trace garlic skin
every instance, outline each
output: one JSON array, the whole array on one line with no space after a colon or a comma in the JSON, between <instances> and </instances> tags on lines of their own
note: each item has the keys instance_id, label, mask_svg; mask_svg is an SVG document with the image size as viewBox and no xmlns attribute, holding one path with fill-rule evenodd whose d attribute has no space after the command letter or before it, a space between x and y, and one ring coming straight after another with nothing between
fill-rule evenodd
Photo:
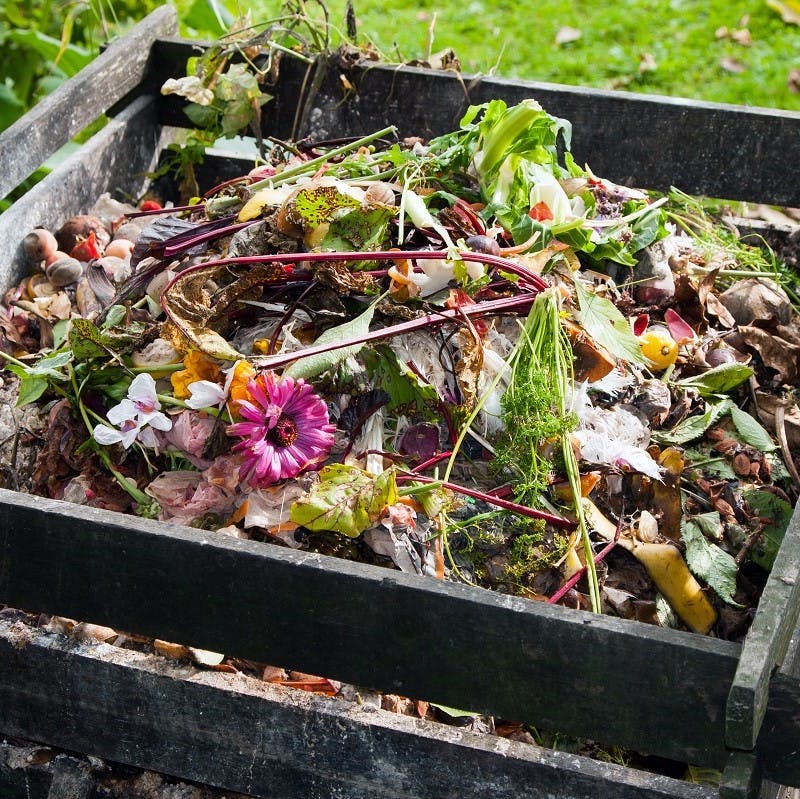
<instances>
[{"instance_id":1,"label":"garlic skin","mask_svg":"<svg viewBox=\"0 0 800 799\"><path fill-rule=\"evenodd\" d=\"M181 362L182 358L181 354L164 339L159 338L152 341L141 350L132 353L131 358L133 365L138 368L157 368Z\"/></svg>"}]
</instances>

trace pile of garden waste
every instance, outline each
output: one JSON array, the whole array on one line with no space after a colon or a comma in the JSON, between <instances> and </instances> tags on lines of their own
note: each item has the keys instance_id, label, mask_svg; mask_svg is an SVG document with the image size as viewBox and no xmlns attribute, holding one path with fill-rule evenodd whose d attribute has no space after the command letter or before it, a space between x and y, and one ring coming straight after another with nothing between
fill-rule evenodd
<instances>
[{"instance_id":1,"label":"pile of garden waste","mask_svg":"<svg viewBox=\"0 0 800 799\"><path fill-rule=\"evenodd\" d=\"M771 254L710 215L702 202L676 192L661 197L606 181L572 160L569 125L530 100L510 108L499 100L468 109L459 130L429 141L396 138L391 128L348 143L274 144L265 163L184 206L163 208L164 197L129 206L106 197L55 232L35 228L24 240L30 274L6 294L0 329L6 382L26 415L12 446L4 444L4 485L40 495L395 568L426 578L465 582L529 598L740 640L746 630L797 499L800 416L793 391L800 367L800 330L792 277Z\"/></svg>"}]
</instances>

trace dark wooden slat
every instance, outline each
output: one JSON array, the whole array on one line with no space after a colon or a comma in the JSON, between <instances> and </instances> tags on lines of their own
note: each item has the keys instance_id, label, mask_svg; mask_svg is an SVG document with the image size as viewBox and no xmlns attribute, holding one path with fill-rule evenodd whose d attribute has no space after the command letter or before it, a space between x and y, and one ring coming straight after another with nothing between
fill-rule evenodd
<instances>
[{"instance_id":1,"label":"dark wooden slat","mask_svg":"<svg viewBox=\"0 0 800 799\"><path fill-rule=\"evenodd\" d=\"M773 677L770 687L768 707L758 740L758 752L765 775L771 780L783 784L800 786L800 680L783 674L779 674Z\"/></svg>"},{"instance_id":2,"label":"dark wooden slat","mask_svg":"<svg viewBox=\"0 0 800 799\"><path fill-rule=\"evenodd\" d=\"M0 178L0 197L5 196L43 163L53 153L122 98L141 84L149 68L150 49L156 38L174 33L177 29L177 14L172 6L164 5L155 10L123 37L111 43L108 48L77 75L64 83L21 118L0 134L0 163L4 164Z\"/></svg>"},{"instance_id":3,"label":"dark wooden slat","mask_svg":"<svg viewBox=\"0 0 800 799\"><path fill-rule=\"evenodd\" d=\"M145 188L145 173L154 166L159 132L155 122L154 105L151 98L144 96L136 100L116 118L112 120L88 142L0 216L0 286L7 288L18 280L26 269L21 252L21 242L26 233L38 225L56 230L69 216L87 211L103 192L126 192L135 196Z\"/></svg>"},{"instance_id":4,"label":"dark wooden slat","mask_svg":"<svg viewBox=\"0 0 800 799\"><path fill-rule=\"evenodd\" d=\"M403 135L433 136L455 129L468 103L481 103L497 97L512 104L533 96L551 113L573 122L573 150L578 164L588 163L596 174L627 184L663 191L674 185L687 192L706 196L800 206L800 185L784 164L800 157L800 113L699 102L687 99L596 90L579 87L497 78L479 79L410 67L373 66L347 74L358 91L344 103L338 68L332 67L320 93L311 101L308 126L303 132L318 138L369 133L388 124L395 124ZM264 131L283 137L290 135L306 65L284 58L282 77L274 101L264 107ZM163 76L184 74L189 48L178 41L163 41L156 45ZM163 98L160 115L163 122L187 125L176 98Z\"/></svg>"},{"instance_id":5,"label":"dark wooden slat","mask_svg":"<svg viewBox=\"0 0 800 799\"><path fill-rule=\"evenodd\" d=\"M567 799L613 796L617 799L713 799L710 789L587 759L331 699L283 689L238 675L197 673L150 656L102 645L77 645L64 638L0 622L0 724L7 733L36 736L55 745L261 797L293 799L427 799L441 797L512 799L539 796Z\"/></svg>"},{"instance_id":6,"label":"dark wooden slat","mask_svg":"<svg viewBox=\"0 0 800 799\"><path fill-rule=\"evenodd\" d=\"M797 729L800 725L800 629L795 629L787 655L779 671L771 681L767 711L758 737L758 750L764 772L768 779L776 783L800 784L800 746Z\"/></svg>"},{"instance_id":7,"label":"dark wooden slat","mask_svg":"<svg viewBox=\"0 0 800 799\"><path fill-rule=\"evenodd\" d=\"M719 799L757 799L761 786L761 774L759 760L754 752L733 751L723 772L719 793Z\"/></svg>"},{"instance_id":8,"label":"dark wooden slat","mask_svg":"<svg viewBox=\"0 0 800 799\"><path fill-rule=\"evenodd\" d=\"M736 644L552 606L387 570L38 498L0 490L0 600L13 606L64 615L326 676L369 687L537 724L548 729L703 765L722 766L728 756L724 746L724 703L741 648Z\"/></svg>"},{"instance_id":9,"label":"dark wooden slat","mask_svg":"<svg viewBox=\"0 0 800 799\"><path fill-rule=\"evenodd\" d=\"M784 661L793 632L797 625L800 606L800 510L796 510L786 532L758 606L755 617L745 640L737 669L727 702L726 719L726 743L732 749L750 750L754 748L766 709L771 675L774 669ZM795 736L800 749L800 726Z\"/></svg>"}]
</instances>

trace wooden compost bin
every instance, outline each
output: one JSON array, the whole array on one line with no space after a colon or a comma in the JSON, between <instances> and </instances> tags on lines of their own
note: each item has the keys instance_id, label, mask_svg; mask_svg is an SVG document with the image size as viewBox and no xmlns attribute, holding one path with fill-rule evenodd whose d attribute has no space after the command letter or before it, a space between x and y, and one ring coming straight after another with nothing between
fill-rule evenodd
<instances>
[{"instance_id":1,"label":"wooden compost bin","mask_svg":"<svg viewBox=\"0 0 800 799\"><path fill-rule=\"evenodd\" d=\"M724 771L720 790L314 695L292 692L237 675L201 673L107 645L91 645L0 621L0 733L262 797L388 797L553 797L638 799L777 796L776 782L800 785L800 691L794 678L800 563L800 517L795 512L744 645L546 604L274 546L0 490L0 604L78 619L338 679L349 683L531 723L546 729ZM356 92L345 101L334 61L316 95L302 97L303 71L288 60L273 99L264 109L264 130L278 137L290 136L298 103L305 111L299 132L321 137L363 134L393 123L403 135L431 136L454 128L466 105L498 97L512 103L531 96L574 125L573 153L596 172L622 183L736 199L800 206L800 183L789 168L800 157L800 114L498 79L471 80L451 73L381 66L347 72ZM175 12L163 6L0 137L0 194L5 194L94 118L110 109L111 121L76 153L0 217L0 279L5 287L20 279L17 254L21 238L33 225L53 226L88 207L103 191L139 193L171 126L186 124L178 100L157 93L166 77L182 75L192 45L174 38ZM17 771L0 767L0 796L25 795Z\"/></svg>"}]
</instances>

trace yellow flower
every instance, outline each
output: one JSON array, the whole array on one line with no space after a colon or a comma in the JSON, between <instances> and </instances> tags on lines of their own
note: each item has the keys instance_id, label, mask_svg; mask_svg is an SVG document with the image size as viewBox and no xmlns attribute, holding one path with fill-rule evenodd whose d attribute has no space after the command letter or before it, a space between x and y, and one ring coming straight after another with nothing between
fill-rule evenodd
<instances>
[{"instance_id":1,"label":"yellow flower","mask_svg":"<svg viewBox=\"0 0 800 799\"><path fill-rule=\"evenodd\" d=\"M244 360L240 360L235 364L233 376L230 386L229 401L232 407L232 411L235 413L238 407L236 400L251 400L250 396L247 390L248 381L256 376L256 371L248 361Z\"/></svg>"},{"instance_id":2,"label":"yellow flower","mask_svg":"<svg viewBox=\"0 0 800 799\"><path fill-rule=\"evenodd\" d=\"M171 375L174 396L178 399L187 399L191 396L187 385L202 380L220 383L221 379L221 370L218 364L199 350L191 350L184 358L184 369Z\"/></svg>"}]
</instances>

